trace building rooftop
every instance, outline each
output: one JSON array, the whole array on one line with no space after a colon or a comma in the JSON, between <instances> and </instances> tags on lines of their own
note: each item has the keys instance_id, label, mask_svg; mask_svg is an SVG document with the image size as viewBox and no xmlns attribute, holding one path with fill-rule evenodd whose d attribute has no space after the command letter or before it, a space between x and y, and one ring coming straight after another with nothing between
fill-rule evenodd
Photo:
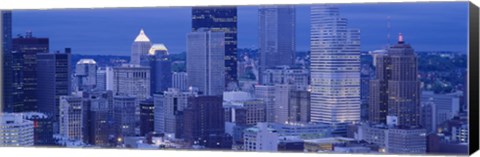
<instances>
[{"instance_id":1,"label":"building rooftop","mask_svg":"<svg viewBox=\"0 0 480 157\"><path fill-rule=\"evenodd\" d=\"M138 36L136 37L135 42L150 42L150 39L145 35L147 34L145 34L143 29L142 28Z\"/></svg>"},{"instance_id":2,"label":"building rooftop","mask_svg":"<svg viewBox=\"0 0 480 157\"><path fill-rule=\"evenodd\" d=\"M153 44L149 51L149 55L155 55L155 52L158 51L163 51L166 53L163 55L168 55L168 50L166 46L164 44L160 43L161 44Z\"/></svg>"},{"instance_id":3,"label":"building rooftop","mask_svg":"<svg viewBox=\"0 0 480 157\"><path fill-rule=\"evenodd\" d=\"M91 59L82 59L78 61L77 64L97 64L95 60Z\"/></svg>"}]
</instances>

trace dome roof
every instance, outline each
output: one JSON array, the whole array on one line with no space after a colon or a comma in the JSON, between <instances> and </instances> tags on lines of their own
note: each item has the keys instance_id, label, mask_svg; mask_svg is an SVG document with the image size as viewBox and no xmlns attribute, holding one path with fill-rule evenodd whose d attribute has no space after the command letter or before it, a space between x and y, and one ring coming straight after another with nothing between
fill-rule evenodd
<instances>
[{"instance_id":1,"label":"dome roof","mask_svg":"<svg viewBox=\"0 0 480 157\"><path fill-rule=\"evenodd\" d=\"M92 59L82 59L78 61L77 64L96 64L96 61Z\"/></svg>"},{"instance_id":2,"label":"dome roof","mask_svg":"<svg viewBox=\"0 0 480 157\"><path fill-rule=\"evenodd\" d=\"M168 54L168 50L166 46L165 45L160 43L161 44L153 44L149 51L149 55L155 55L155 52L158 51L165 51L166 53L167 54Z\"/></svg>"}]
</instances>

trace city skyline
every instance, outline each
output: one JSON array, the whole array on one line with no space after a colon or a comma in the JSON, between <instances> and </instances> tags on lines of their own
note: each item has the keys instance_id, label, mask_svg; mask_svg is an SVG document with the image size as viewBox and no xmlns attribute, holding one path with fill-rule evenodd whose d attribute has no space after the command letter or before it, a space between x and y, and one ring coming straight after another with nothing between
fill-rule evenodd
<instances>
[{"instance_id":1,"label":"city skyline","mask_svg":"<svg viewBox=\"0 0 480 157\"><path fill-rule=\"evenodd\" d=\"M191 7L160 8L123 9L57 10L46 10L13 11L13 38L18 34L23 34L27 31L32 31L36 37L50 37L52 50L61 50L64 46L72 47L79 54L97 54L129 56L131 41L142 27L154 43L163 43L168 46L171 54L186 52L185 34L191 31ZM387 15L391 20L391 36L395 36L396 32L401 32L408 36L408 40L414 43L417 51L451 51L466 52L467 34L467 5L463 3L450 3L406 3L392 4L388 3L378 4L346 4L338 5L344 17L349 19L349 25L362 30L361 37L362 41L361 50L367 51L385 48L387 41ZM238 48L258 48L258 6L239 6L238 11ZM296 30L297 46L297 51L309 51L309 32L310 22L308 18L303 18L310 16L310 8L306 5L296 5L297 26ZM445 9L453 11L446 14ZM374 10L375 14L365 11ZM177 18L170 18L173 14ZM406 11L402 8L411 8ZM53 28L51 23L56 23ZM426 19L429 23L423 23Z\"/></svg>"}]
</instances>

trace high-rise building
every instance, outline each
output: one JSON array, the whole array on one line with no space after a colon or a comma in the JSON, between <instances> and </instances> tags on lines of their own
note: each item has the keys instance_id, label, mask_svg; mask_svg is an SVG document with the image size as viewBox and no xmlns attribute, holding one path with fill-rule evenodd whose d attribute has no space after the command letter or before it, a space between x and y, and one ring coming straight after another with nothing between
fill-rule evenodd
<instances>
[{"instance_id":1,"label":"high-rise building","mask_svg":"<svg viewBox=\"0 0 480 157\"><path fill-rule=\"evenodd\" d=\"M113 92L114 86L114 77L113 68L111 67L105 67L106 73L106 90L112 90Z\"/></svg>"},{"instance_id":2,"label":"high-rise building","mask_svg":"<svg viewBox=\"0 0 480 157\"><path fill-rule=\"evenodd\" d=\"M335 124L360 120L360 30L354 29L348 27L347 19L340 16L339 9L335 7L326 5L320 6L311 6L311 33L310 37L311 47L311 104L311 122L320 123Z\"/></svg>"},{"instance_id":3,"label":"high-rise building","mask_svg":"<svg viewBox=\"0 0 480 157\"><path fill-rule=\"evenodd\" d=\"M46 115L42 113L36 112L26 112L28 113L23 113L24 119L32 121L34 125L33 127L34 131L34 145L37 146L51 146L55 145L55 143L53 135L53 118Z\"/></svg>"},{"instance_id":4,"label":"high-rise building","mask_svg":"<svg viewBox=\"0 0 480 157\"><path fill-rule=\"evenodd\" d=\"M15 51L17 53L14 61L18 63L17 65L22 67L15 67L19 70L22 69L22 71L17 71L13 73L22 74L14 78L13 82L21 82L21 85L16 84L23 90L23 104L19 104L19 102L15 102L15 107L14 111L19 112L36 111L38 110L37 85L38 80L37 75L37 54L49 53L49 38L39 38L33 37L31 32L27 32L26 36L22 36L13 39L13 44L12 51ZM21 81L17 80L20 79Z\"/></svg>"},{"instance_id":5,"label":"high-rise building","mask_svg":"<svg viewBox=\"0 0 480 157\"><path fill-rule=\"evenodd\" d=\"M275 86L271 85L255 85L255 98L263 100L265 103L265 108L266 121L269 122L274 122L275 118L274 110L275 102Z\"/></svg>"},{"instance_id":6,"label":"high-rise building","mask_svg":"<svg viewBox=\"0 0 480 157\"><path fill-rule=\"evenodd\" d=\"M420 103L420 82L418 78L418 64L417 57L412 47L404 42L402 35L400 33L398 43L390 47L385 54L377 56L376 61L376 78L370 82L369 121L375 123L387 123L388 117L396 120L397 126L409 128L412 127L416 127L420 125L420 112L421 108Z\"/></svg>"},{"instance_id":7,"label":"high-rise building","mask_svg":"<svg viewBox=\"0 0 480 157\"><path fill-rule=\"evenodd\" d=\"M14 80L13 66L16 65L13 63L12 44L12 11L0 11L0 32L1 36L0 41L0 55L1 63L0 65L2 80L0 83L1 88L0 89L1 94L0 95L0 112L16 112L14 109L23 106L23 98L19 97L23 95L23 91L20 93L15 86L22 85L14 82L14 81L19 82L23 80L19 79ZM18 105L19 107L13 107Z\"/></svg>"},{"instance_id":8,"label":"high-rise building","mask_svg":"<svg viewBox=\"0 0 480 157\"><path fill-rule=\"evenodd\" d=\"M170 88L172 84L172 71L171 66L172 64L170 59L169 56L168 50L164 44L154 44L149 51L145 61L142 61L142 66L146 66L150 67L151 86L151 94L164 92Z\"/></svg>"},{"instance_id":9,"label":"high-rise building","mask_svg":"<svg viewBox=\"0 0 480 157\"><path fill-rule=\"evenodd\" d=\"M214 32L210 30L206 29L199 29L195 32L188 33L187 38L187 65L188 80L189 86L195 87L199 89L199 91L205 95L222 95L225 88L225 83L224 85L225 77L225 65L224 61L225 57L225 32Z\"/></svg>"},{"instance_id":10,"label":"high-rise building","mask_svg":"<svg viewBox=\"0 0 480 157\"><path fill-rule=\"evenodd\" d=\"M237 7L192 7L192 31L197 31L202 28L210 28L211 31L218 32L224 32L225 36L224 41L225 45L223 53L224 53L224 62L223 66L225 69L225 80L221 83L225 83L225 87L230 86L234 86L238 83L237 72Z\"/></svg>"},{"instance_id":11,"label":"high-rise building","mask_svg":"<svg viewBox=\"0 0 480 157\"><path fill-rule=\"evenodd\" d=\"M296 15L294 6L263 6L258 9L259 17L259 35L260 71L260 77L259 81L262 83L264 82L262 73L266 69L281 65L293 65L295 58L295 38L296 34L295 31Z\"/></svg>"},{"instance_id":12,"label":"high-rise building","mask_svg":"<svg viewBox=\"0 0 480 157\"><path fill-rule=\"evenodd\" d=\"M143 136L144 136L154 131L154 111L155 107L154 106L154 101L151 99L147 99L149 100L141 101L140 104L140 135Z\"/></svg>"},{"instance_id":13,"label":"high-rise building","mask_svg":"<svg viewBox=\"0 0 480 157\"><path fill-rule=\"evenodd\" d=\"M59 99L60 96L69 95L71 94L71 81L70 83L71 73L70 63L71 61L71 51L69 48L65 48L65 53L42 53L37 55L36 58L37 65L36 70L37 70L36 79L39 83L37 86L36 94L38 109L38 111L47 114L47 116L52 116L55 124L54 127L56 133L58 132L58 128L57 124L59 117L59 108L60 104Z\"/></svg>"},{"instance_id":14,"label":"high-rise building","mask_svg":"<svg viewBox=\"0 0 480 157\"><path fill-rule=\"evenodd\" d=\"M192 91L180 91L179 89L171 88L167 90L169 91L165 91L161 97L163 100L163 111L159 111L162 112L156 115L163 114L165 123L165 133L176 133L178 129L182 129L176 127L176 124L180 123L184 123L182 122L177 119L180 112L183 112L184 109L187 108L188 104L188 98L196 96L196 92Z\"/></svg>"},{"instance_id":15,"label":"high-rise building","mask_svg":"<svg viewBox=\"0 0 480 157\"><path fill-rule=\"evenodd\" d=\"M174 72L172 75L172 88L174 88L178 89L182 91L186 91L188 88L188 74L185 72Z\"/></svg>"},{"instance_id":16,"label":"high-rise building","mask_svg":"<svg viewBox=\"0 0 480 157\"><path fill-rule=\"evenodd\" d=\"M75 75L77 83L76 91L81 91L90 89L94 89L96 87L97 79L97 64L95 60L91 59L80 59L76 64L75 71Z\"/></svg>"},{"instance_id":17,"label":"high-rise building","mask_svg":"<svg viewBox=\"0 0 480 157\"><path fill-rule=\"evenodd\" d=\"M113 103L114 112L113 113L114 120L114 124L116 131L116 137L121 139L122 138L129 136L135 136L136 120L136 97L128 96L114 96Z\"/></svg>"},{"instance_id":18,"label":"high-rise building","mask_svg":"<svg viewBox=\"0 0 480 157\"><path fill-rule=\"evenodd\" d=\"M150 67L144 67L137 65L129 64L125 64L120 67L114 67L113 70L114 77L113 82L113 91L115 95L121 95L134 96L140 100L144 100L150 97L150 77Z\"/></svg>"},{"instance_id":19,"label":"high-rise building","mask_svg":"<svg viewBox=\"0 0 480 157\"><path fill-rule=\"evenodd\" d=\"M273 122L278 123L284 123L288 122L289 116L289 102L290 104L289 96L292 86L287 84L276 84L275 87L275 104L273 108L274 120Z\"/></svg>"},{"instance_id":20,"label":"high-rise building","mask_svg":"<svg viewBox=\"0 0 480 157\"><path fill-rule=\"evenodd\" d=\"M59 109L60 117L59 121L60 127L60 135L69 140L83 141L87 133L84 128L88 126L84 126L85 122L87 118L85 115L87 109L83 97L77 96L60 96L60 104Z\"/></svg>"},{"instance_id":21,"label":"high-rise building","mask_svg":"<svg viewBox=\"0 0 480 157\"><path fill-rule=\"evenodd\" d=\"M184 137L187 142L194 145L204 145L209 142L209 137L212 135L223 135L225 132L224 110L222 106L222 96L200 96L196 97L192 97L188 98L188 107L184 109L183 113L184 115L184 127L183 129L184 133Z\"/></svg>"},{"instance_id":22,"label":"high-rise building","mask_svg":"<svg viewBox=\"0 0 480 157\"><path fill-rule=\"evenodd\" d=\"M107 67L100 67L97 69L96 76L96 87L95 89L103 91L107 90Z\"/></svg>"},{"instance_id":23,"label":"high-rise building","mask_svg":"<svg viewBox=\"0 0 480 157\"><path fill-rule=\"evenodd\" d=\"M5 147L31 146L35 145L34 144L34 124L31 120L26 120L21 113L4 113L0 115L0 146Z\"/></svg>"},{"instance_id":24,"label":"high-rise building","mask_svg":"<svg viewBox=\"0 0 480 157\"><path fill-rule=\"evenodd\" d=\"M136 65L140 65L141 63L142 58L146 57L152 45L149 38L145 34L143 29L142 28L139 34L134 41L131 47L131 53L130 64Z\"/></svg>"},{"instance_id":25,"label":"high-rise building","mask_svg":"<svg viewBox=\"0 0 480 157\"><path fill-rule=\"evenodd\" d=\"M157 133L165 133L166 131L165 125L166 121L165 118L164 95L162 94L155 94L153 95L154 107L154 131Z\"/></svg>"}]
</instances>

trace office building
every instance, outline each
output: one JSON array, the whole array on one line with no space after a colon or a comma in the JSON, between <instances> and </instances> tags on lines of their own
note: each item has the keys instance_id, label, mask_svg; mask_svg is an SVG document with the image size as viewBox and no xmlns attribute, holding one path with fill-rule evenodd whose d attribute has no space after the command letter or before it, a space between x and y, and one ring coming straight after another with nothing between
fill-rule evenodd
<instances>
[{"instance_id":1,"label":"office building","mask_svg":"<svg viewBox=\"0 0 480 157\"><path fill-rule=\"evenodd\" d=\"M388 132L386 136L386 150L388 153L397 154L425 154L426 152L427 142L426 143L427 139L425 132L427 131L424 129L388 129Z\"/></svg>"},{"instance_id":2,"label":"office building","mask_svg":"<svg viewBox=\"0 0 480 157\"><path fill-rule=\"evenodd\" d=\"M250 94L246 92L236 91L232 91L230 92L224 92L224 102L223 107L225 110L225 119L229 119L230 122L233 122L239 125L255 125L259 122L266 122L265 115L265 104L264 100L252 98Z\"/></svg>"},{"instance_id":3,"label":"office building","mask_svg":"<svg viewBox=\"0 0 480 157\"><path fill-rule=\"evenodd\" d=\"M289 92L288 113L288 122L306 123L310 122L310 91L294 90L290 90Z\"/></svg>"},{"instance_id":4,"label":"office building","mask_svg":"<svg viewBox=\"0 0 480 157\"><path fill-rule=\"evenodd\" d=\"M188 98L188 107L184 109L183 113L184 115L183 119L184 121L183 135L185 140L192 145L206 145L211 139L208 137L217 136L221 136L225 134L224 111L222 104L222 96L198 96Z\"/></svg>"},{"instance_id":5,"label":"office building","mask_svg":"<svg viewBox=\"0 0 480 157\"><path fill-rule=\"evenodd\" d=\"M24 119L32 121L34 125L33 127L34 133L34 145L37 146L51 146L55 145L55 143L53 135L53 118L46 115L42 113L36 112L25 112L27 113L22 113Z\"/></svg>"},{"instance_id":6,"label":"office building","mask_svg":"<svg viewBox=\"0 0 480 157\"><path fill-rule=\"evenodd\" d=\"M59 120L60 96L70 95L72 90L71 83L71 48L66 48L64 53L57 52L53 53L46 53L38 54L36 61L37 65L36 70L37 70L36 79L40 82L37 86L37 103L39 112L47 114L47 116L52 116L54 121L54 132L58 133L59 129L57 124Z\"/></svg>"},{"instance_id":7,"label":"office building","mask_svg":"<svg viewBox=\"0 0 480 157\"><path fill-rule=\"evenodd\" d=\"M21 113L4 113L0 115L0 146L5 147L19 147L34 146L34 124L31 120L26 120Z\"/></svg>"},{"instance_id":8,"label":"office building","mask_svg":"<svg viewBox=\"0 0 480 157\"><path fill-rule=\"evenodd\" d=\"M96 76L96 87L95 89L103 91L106 91L107 89L107 67L100 67L97 69Z\"/></svg>"},{"instance_id":9,"label":"office building","mask_svg":"<svg viewBox=\"0 0 480 157\"><path fill-rule=\"evenodd\" d=\"M271 85L255 85L255 98L262 100L265 102L266 110L265 108L266 120L268 122L274 122L275 116L274 112L275 100L275 86Z\"/></svg>"},{"instance_id":10,"label":"office building","mask_svg":"<svg viewBox=\"0 0 480 157\"><path fill-rule=\"evenodd\" d=\"M144 136L154 131L154 112L155 108L154 105L154 101L151 99L147 99L149 100L141 101L140 104L140 135L143 136Z\"/></svg>"},{"instance_id":11,"label":"office building","mask_svg":"<svg viewBox=\"0 0 480 157\"><path fill-rule=\"evenodd\" d=\"M114 110L113 114L114 120L114 124L116 132L116 137L120 139L122 139L125 137L131 136L135 136L136 120L136 97L130 96L114 96L113 101L113 106Z\"/></svg>"},{"instance_id":12,"label":"office building","mask_svg":"<svg viewBox=\"0 0 480 157\"><path fill-rule=\"evenodd\" d=\"M59 109L60 117L59 115L60 135L64 138L70 140L79 141L83 141L87 133L85 129L87 126L84 125L87 118L85 114L88 109L85 104L83 97L77 96L60 96L60 105Z\"/></svg>"},{"instance_id":13,"label":"office building","mask_svg":"<svg viewBox=\"0 0 480 157\"><path fill-rule=\"evenodd\" d=\"M225 45L223 53L224 53L224 62L223 66L225 67L224 78L226 80L221 83L225 83L225 87L229 86L233 88L238 83L237 70L237 31L237 7L227 7L223 6L221 7L192 7L192 31L197 31L203 28L208 28L214 32L224 32L225 36L224 41Z\"/></svg>"},{"instance_id":14,"label":"office building","mask_svg":"<svg viewBox=\"0 0 480 157\"><path fill-rule=\"evenodd\" d=\"M348 27L347 18L340 16L339 8L327 5L311 6L311 33L310 37L311 47L311 96L311 122L333 124L346 123L360 120L360 30Z\"/></svg>"},{"instance_id":15,"label":"office building","mask_svg":"<svg viewBox=\"0 0 480 157\"><path fill-rule=\"evenodd\" d=\"M17 57L16 62L21 62L23 59L23 63L18 64L19 66L23 66L22 68L18 67L17 70L23 69L20 71L16 71L23 75L23 77L19 77L14 79L22 79L22 85L18 87L23 90L23 104L14 105L20 109L14 109L15 111L20 112L37 111L39 110L38 106L37 89L38 82L37 71L37 54L44 54L49 52L49 38L41 38L33 37L32 32L27 32L25 36L21 36L13 39L13 45L12 50L19 54L14 55ZM21 81L15 80L12 82L19 82Z\"/></svg>"},{"instance_id":16,"label":"office building","mask_svg":"<svg viewBox=\"0 0 480 157\"><path fill-rule=\"evenodd\" d=\"M280 66L270 68L266 69L262 72L263 77L261 78L263 79L262 83L267 85L282 84L288 84L293 85L295 89L300 90L305 90L308 88L310 76L309 71L308 69L302 67Z\"/></svg>"},{"instance_id":17,"label":"office building","mask_svg":"<svg viewBox=\"0 0 480 157\"><path fill-rule=\"evenodd\" d=\"M77 84L76 91L81 91L86 90L93 89L96 87L97 79L97 64L95 60L91 59L80 59L76 64L75 70L76 84Z\"/></svg>"},{"instance_id":18,"label":"office building","mask_svg":"<svg viewBox=\"0 0 480 157\"><path fill-rule=\"evenodd\" d=\"M214 32L210 30L206 29L200 29L195 32L188 33L187 38L187 65L188 80L189 86L198 88L201 93L205 95L222 95L225 88L225 66L224 62L225 56L225 32Z\"/></svg>"},{"instance_id":19,"label":"office building","mask_svg":"<svg viewBox=\"0 0 480 157\"><path fill-rule=\"evenodd\" d=\"M88 143L92 144L96 146L105 147L109 147L112 143L112 139L115 135L113 111L113 95L112 91L95 91L89 93L88 99L90 103L89 120L89 136Z\"/></svg>"},{"instance_id":20,"label":"office building","mask_svg":"<svg viewBox=\"0 0 480 157\"><path fill-rule=\"evenodd\" d=\"M268 127L265 123L260 123L255 126L250 128L247 128L244 132L244 145L243 147L245 151L257 151L273 152L277 151L278 147L278 140L279 136L277 132L273 129Z\"/></svg>"},{"instance_id":21,"label":"office building","mask_svg":"<svg viewBox=\"0 0 480 157\"><path fill-rule=\"evenodd\" d=\"M169 56L168 50L164 44L154 44L149 51L148 55L146 57L146 61L142 61L142 65L150 67L150 75L151 79L150 83L151 90L150 88L151 94L164 92L165 91L172 86L172 70L171 68L172 64L170 59Z\"/></svg>"},{"instance_id":22,"label":"office building","mask_svg":"<svg viewBox=\"0 0 480 157\"><path fill-rule=\"evenodd\" d=\"M23 107L23 91L21 90L15 90L17 89L21 89L21 82L24 80L18 79L14 79L14 68L16 67L17 73L22 71L23 63L22 59L18 67L15 62L12 50L12 11L0 11L0 33L3 35L0 39L0 51L1 55L0 57L2 62L0 64L2 79L0 91L2 93L0 96L0 112L22 112L20 111L14 111Z\"/></svg>"},{"instance_id":23,"label":"office building","mask_svg":"<svg viewBox=\"0 0 480 157\"><path fill-rule=\"evenodd\" d=\"M131 47L131 53L130 60L130 64L136 65L140 65L141 63L142 58L146 57L152 45L149 38L145 34L143 29L141 29L139 34L138 35L135 39Z\"/></svg>"},{"instance_id":24,"label":"office building","mask_svg":"<svg viewBox=\"0 0 480 157\"><path fill-rule=\"evenodd\" d=\"M178 89L182 91L186 91L188 88L188 74L185 72L174 72L172 75L172 88L174 88Z\"/></svg>"},{"instance_id":25,"label":"office building","mask_svg":"<svg viewBox=\"0 0 480 157\"><path fill-rule=\"evenodd\" d=\"M399 35L398 43L390 47L385 54L376 56L376 78L370 82L369 121L375 123L386 123L388 116L397 120L397 126L409 128L410 127L418 127L420 124L420 112L421 108L420 103L420 82L418 78L418 66L417 57L412 47L404 42L402 34Z\"/></svg>"},{"instance_id":26,"label":"office building","mask_svg":"<svg viewBox=\"0 0 480 157\"><path fill-rule=\"evenodd\" d=\"M263 73L266 69L281 65L292 65L295 60L295 55L296 51L295 46L296 46L295 39L296 12L294 6L263 6L258 9L259 21L259 35L259 45L260 61L259 59L260 80L263 85Z\"/></svg>"},{"instance_id":27,"label":"office building","mask_svg":"<svg viewBox=\"0 0 480 157\"><path fill-rule=\"evenodd\" d=\"M121 65L123 66L113 68L114 79L113 80L113 91L115 95L119 95L134 96L140 100L144 100L150 97L150 77L150 67L143 67L138 65L128 64Z\"/></svg>"}]
</instances>

